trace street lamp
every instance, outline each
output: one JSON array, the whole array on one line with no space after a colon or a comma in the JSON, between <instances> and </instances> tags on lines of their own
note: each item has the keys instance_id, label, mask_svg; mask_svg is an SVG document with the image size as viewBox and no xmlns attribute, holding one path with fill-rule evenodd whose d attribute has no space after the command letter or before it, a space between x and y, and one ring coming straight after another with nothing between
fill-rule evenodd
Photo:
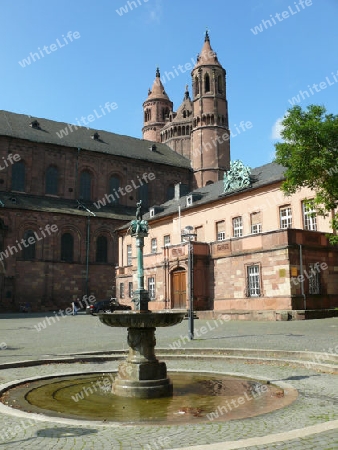
<instances>
[{"instance_id":1,"label":"street lamp","mask_svg":"<svg viewBox=\"0 0 338 450\"><path fill-rule=\"evenodd\" d=\"M181 236L183 241L189 242L188 249L188 284L189 304L188 319L189 335L189 339L192 340L194 339L194 319L193 296L193 239L197 236L193 231L193 226L186 226L182 231Z\"/></svg>"}]
</instances>

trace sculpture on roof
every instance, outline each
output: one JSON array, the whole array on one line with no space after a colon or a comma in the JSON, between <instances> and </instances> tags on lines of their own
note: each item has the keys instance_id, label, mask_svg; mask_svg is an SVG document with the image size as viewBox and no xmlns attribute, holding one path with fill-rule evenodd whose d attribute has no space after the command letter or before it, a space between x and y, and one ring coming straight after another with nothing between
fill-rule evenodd
<instances>
[{"instance_id":1,"label":"sculpture on roof","mask_svg":"<svg viewBox=\"0 0 338 450\"><path fill-rule=\"evenodd\" d=\"M251 169L249 166L245 166L242 161L238 160L230 161L230 169L224 175L224 193L230 192L248 187L251 185L250 175L251 173Z\"/></svg>"}]
</instances>

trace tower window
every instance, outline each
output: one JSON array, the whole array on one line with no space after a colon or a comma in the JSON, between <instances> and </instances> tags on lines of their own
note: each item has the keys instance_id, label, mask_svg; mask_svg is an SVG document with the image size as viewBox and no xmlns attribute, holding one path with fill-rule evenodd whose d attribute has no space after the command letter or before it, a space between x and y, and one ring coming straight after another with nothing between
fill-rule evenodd
<instances>
[{"instance_id":1,"label":"tower window","mask_svg":"<svg viewBox=\"0 0 338 450\"><path fill-rule=\"evenodd\" d=\"M204 82L205 92L210 92L210 78L208 73L206 73L204 78Z\"/></svg>"},{"instance_id":2,"label":"tower window","mask_svg":"<svg viewBox=\"0 0 338 450\"><path fill-rule=\"evenodd\" d=\"M197 76L195 77L194 86L194 90L195 96L199 95L199 80Z\"/></svg>"},{"instance_id":3,"label":"tower window","mask_svg":"<svg viewBox=\"0 0 338 450\"><path fill-rule=\"evenodd\" d=\"M163 108L162 111L162 120L165 121L167 117L168 118L169 116L169 109L167 108Z\"/></svg>"},{"instance_id":4,"label":"tower window","mask_svg":"<svg viewBox=\"0 0 338 450\"><path fill-rule=\"evenodd\" d=\"M223 93L223 86L222 77L220 74L217 78L217 85L218 93L221 94Z\"/></svg>"},{"instance_id":5,"label":"tower window","mask_svg":"<svg viewBox=\"0 0 338 450\"><path fill-rule=\"evenodd\" d=\"M144 117L145 122L150 121L151 119L151 108L150 110L149 108L145 110Z\"/></svg>"}]
</instances>

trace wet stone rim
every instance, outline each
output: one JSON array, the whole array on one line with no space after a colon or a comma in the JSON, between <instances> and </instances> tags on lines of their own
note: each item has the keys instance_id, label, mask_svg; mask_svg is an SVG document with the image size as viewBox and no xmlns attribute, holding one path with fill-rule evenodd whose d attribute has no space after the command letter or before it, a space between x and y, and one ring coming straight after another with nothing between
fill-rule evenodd
<instances>
[{"instance_id":1,"label":"wet stone rim","mask_svg":"<svg viewBox=\"0 0 338 450\"><path fill-rule=\"evenodd\" d=\"M45 376L38 376L14 381L0 386L0 412L22 417L31 418L42 421L74 424L83 423L83 419L89 424L107 426L129 425L127 421L96 420L84 419L83 417L73 418L65 414L64 416L52 411L40 410L34 406L30 407L28 402L26 402L26 407L30 412L23 410L25 401L17 401L19 408L8 406L3 402L8 400L7 396L10 391L27 385L26 393L23 394L24 399L31 390L29 384L39 381L52 381L61 378L83 377L91 375L107 375L108 372L96 371L82 372L61 373ZM220 376L225 378L232 377L240 382L262 382L261 386L268 386L277 398L280 391L284 391L283 400L279 402L277 401L275 406L268 411L259 412L258 414L249 415L248 417L253 417L272 412L281 409L286 408L296 400L298 396L297 390L292 386L284 382L273 382L273 384L266 384L266 379L259 377L251 378L246 374L215 371L204 371L203 374L212 377ZM223 396L219 396L220 401L215 403L219 406L219 419L211 419L209 414L198 423L215 421L216 422L223 422L229 419L227 414L222 413L221 407L226 408L226 403ZM178 373L196 375L200 373L192 370L171 370L169 375ZM165 424L165 420L161 422L135 422L131 426L143 424L156 425L160 426ZM190 411L183 411L188 413L186 417L181 416L180 422L192 423L187 416L190 414ZM244 395L237 395L237 398L242 398L248 402L249 398ZM230 420L240 420L246 417L244 416L230 418ZM112 370L111 373L115 374L117 370ZM228 408L232 409L228 402ZM237 409L238 405L233 407ZM217 407L215 411L217 414Z\"/></svg>"}]
</instances>

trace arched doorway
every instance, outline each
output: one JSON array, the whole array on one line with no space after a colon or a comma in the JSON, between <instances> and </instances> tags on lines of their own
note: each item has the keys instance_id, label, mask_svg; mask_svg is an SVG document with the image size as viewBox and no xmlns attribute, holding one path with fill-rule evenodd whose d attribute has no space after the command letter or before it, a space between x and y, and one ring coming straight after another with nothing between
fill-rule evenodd
<instances>
[{"instance_id":1,"label":"arched doorway","mask_svg":"<svg viewBox=\"0 0 338 450\"><path fill-rule=\"evenodd\" d=\"M171 273L171 305L172 309L186 309L186 269L179 267Z\"/></svg>"}]
</instances>

